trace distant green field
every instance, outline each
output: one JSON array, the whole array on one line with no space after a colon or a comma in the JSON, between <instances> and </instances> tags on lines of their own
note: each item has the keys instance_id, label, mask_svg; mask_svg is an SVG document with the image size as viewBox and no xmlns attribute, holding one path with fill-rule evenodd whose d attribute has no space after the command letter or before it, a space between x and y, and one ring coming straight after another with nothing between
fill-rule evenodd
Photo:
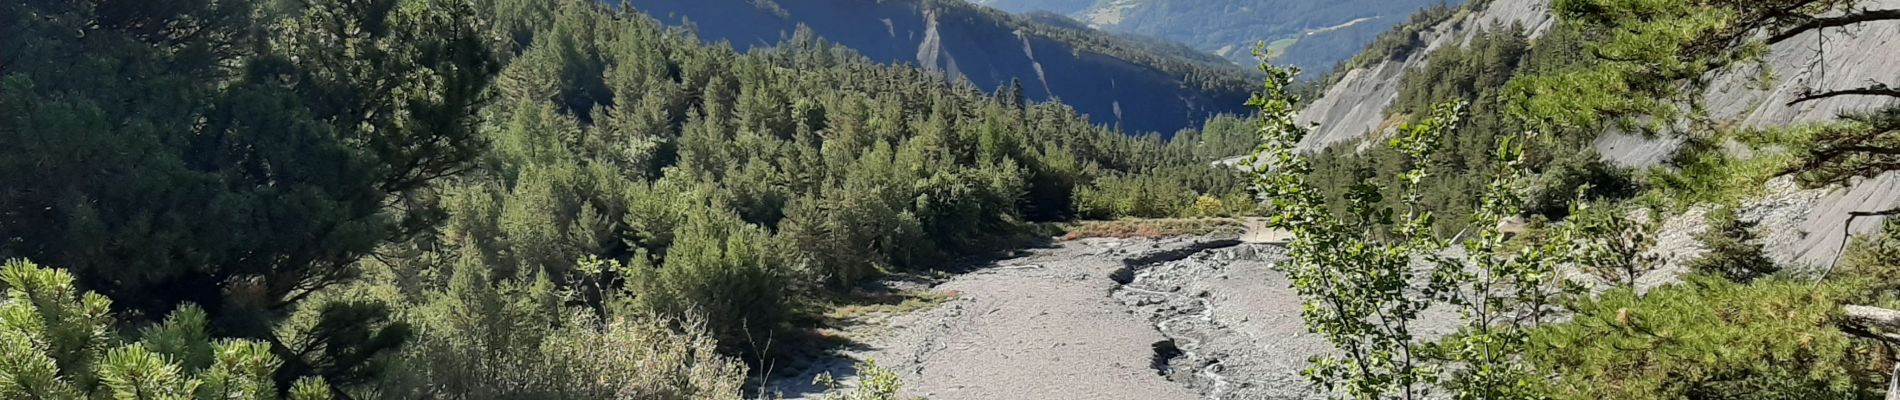
<instances>
[{"instance_id":1,"label":"distant green field","mask_svg":"<svg viewBox=\"0 0 1900 400\"><path fill-rule=\"evenodd\" d=\"M1269 58L1273 58L1278 57L1284 53L1289 48L1298 42L1300 38L1294 37L1296 38L1286 38L1272 41L1266 46L1266 51Z\"/></svg>"}]
</instances>

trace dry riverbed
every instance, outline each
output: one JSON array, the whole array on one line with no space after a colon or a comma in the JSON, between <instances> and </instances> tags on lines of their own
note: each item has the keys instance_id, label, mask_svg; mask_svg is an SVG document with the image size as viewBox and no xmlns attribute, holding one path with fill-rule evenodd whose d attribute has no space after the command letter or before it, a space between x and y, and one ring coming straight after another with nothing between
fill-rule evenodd
<instances>
[{"instance_id":1,"label":"dry riverbed","mask_svg":"<svg viewBox=\"0 0 1900 400\"><path fill-rule=\"evenodd\" d=\"M791 398L817 396L809 382L819 373L828 371L850 385L853 362L870 358L902 377L907 394L935 399L1226 399L1307 398L1307 386L1298 373L1309 357L1329 350L1324 341L1306 332L1298 314L1301 305L1282 275L1270 267L1283 253L1279 246L1244 242L1233 237L1178 237L1154 239L1096 238L1064 241L967 272L923 283L893 285L941 301L932 307L853 316L865 322L846 324L833 333L851 342L832 356L790 376L778 376L769 387Z\"/></svg>"}]
</instances>

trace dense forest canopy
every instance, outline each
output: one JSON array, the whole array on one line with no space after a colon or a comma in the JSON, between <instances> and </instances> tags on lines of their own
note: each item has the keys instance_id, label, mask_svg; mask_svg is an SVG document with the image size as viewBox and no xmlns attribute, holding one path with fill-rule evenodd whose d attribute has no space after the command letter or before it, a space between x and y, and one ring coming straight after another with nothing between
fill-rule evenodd
<instances>
[{"instance_id":1,"label":"dense forest canopy","mask_svg":"<svg viewBox=\"0 0 1900 400\"><path fill-rule=\"evenodd\" d=\"M265 375L280 388L312 376L349 396L460 397L729 393L740 381L728 355L770 359L769 339L787 343L812 303L883 271L941 267L949 256L980 253L1026 237L1030 222L1090 217L1228 215L1252 208L1237 174L1208 163L1251 147L1252 135L1234 118L1215 119L1213 130L1133 137L1089 122L1063 103L1030 101L1019 89L993 91L917 68L886 66L808 35L743 55L632 11L584 1L327 0L248 2L45 1L5 3L0 107L0 257L71 270L71 280L42 277L7 285L24 297L42 290L85 290L114 300L87 322L135 328L178 317L210 337L254 340L278 366ZM681 358L679 370L638 372L656 380L601 380L592 377L631 373L642 357ZM109 389L65 357L58 371L79 393ZM622 343L639 347L611 357L579 353ZM25 310L52 324L70 316L45 306Z\"/></svg>"}]
</instances>

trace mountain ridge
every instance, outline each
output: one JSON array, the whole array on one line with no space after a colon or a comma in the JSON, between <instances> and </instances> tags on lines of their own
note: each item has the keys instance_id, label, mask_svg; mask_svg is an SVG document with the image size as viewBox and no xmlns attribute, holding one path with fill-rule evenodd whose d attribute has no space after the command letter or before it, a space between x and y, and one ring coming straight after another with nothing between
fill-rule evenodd
<instances>
[{"instance_id":1,"label":"mountain ridge","mask_svg":"<svg viewBox=\"0 0 1900 400\"><path fill-rule=\"evenodd\" d=\"M1260 0L972 0L977 3L1016 13L1043 12L1062 14L1082 21L1093 27L1107 31L1173 40L1223 57L1236 64L1250 65L1255 62L1252 52L1257 43L1266 43L1270 62L1313 70L1328 70L1354 56L1384 31L1406 22L1406 16L1435 4L1441 4L1441 0L1356 0L1333 2L1268 1Z\"/></svg>"},{"instance_id":2,"label":"mountain ridge","mask_svg":"<svg viewBox=\"0 0 1900 400\"><path fill-rule=\"evenodd\" d=\"M1178 130L1197 127L1211 115L1242 113L1253 86L1253 75L1214 56L1194 53L1191 49L1033 21L958 1L926 0L885 1L853 0L826 3L725 0L686 2L659 0L630 0L626 5L669 24L690 25L704 41L727 41L741 50L771 46L802 31L850 48L878 62L910 64L966 80L982 89L1021 87L1029 101L1061 100L1098 124L1117 126L1131 133L1155 132L1167 136Z\"/></svg>"}]
</instances>

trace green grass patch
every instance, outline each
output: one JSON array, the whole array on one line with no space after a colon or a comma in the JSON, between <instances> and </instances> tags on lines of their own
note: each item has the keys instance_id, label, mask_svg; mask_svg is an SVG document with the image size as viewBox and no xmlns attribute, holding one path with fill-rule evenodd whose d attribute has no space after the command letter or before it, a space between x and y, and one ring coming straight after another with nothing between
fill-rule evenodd
<instances>
[{"instance_id":1,"label":"green grass patch","mask_svg":"<svg viewBox=\"0 0 1900 400\"><path fill-rule=\"evenodd\" d=\"M1265 49L1268 58L1274 58L1283 55L1288 49L1300 40L1296 37L1294 38L1287 38L1275 40L1268 43Z\"/></svg>"},{"instance_id":2,"label":"green grass patch","mask_svg":"<svg viewBox=\"0 0 1900 400\"><path fill-rule=\"evenodd\" d=\"M848 296L841 302L832 306L824 314L825 319L836 322L866 320L899 315L929 309L955 298L960 294L954 291L940 291L925 289L919 289L880 293L860 293Z\"/></svg>"},{"instance_id":3,"label":"green grass patch","mask_svg":"<svg viewBox=\"0 0 1900 400\"><path fill-rule=\"evenodd\" d=\"M1056 224L1050 227L1056 232L1052 236L1058 236L1063 240L1073 240L1087 238L1155 238L1177 236L1225 234L1238 234L1246 231L1242 220L1231 218L1189 218L1187 219L1126 219L1102 221L1084 221Z\"/></svg>"}]
</instances>

